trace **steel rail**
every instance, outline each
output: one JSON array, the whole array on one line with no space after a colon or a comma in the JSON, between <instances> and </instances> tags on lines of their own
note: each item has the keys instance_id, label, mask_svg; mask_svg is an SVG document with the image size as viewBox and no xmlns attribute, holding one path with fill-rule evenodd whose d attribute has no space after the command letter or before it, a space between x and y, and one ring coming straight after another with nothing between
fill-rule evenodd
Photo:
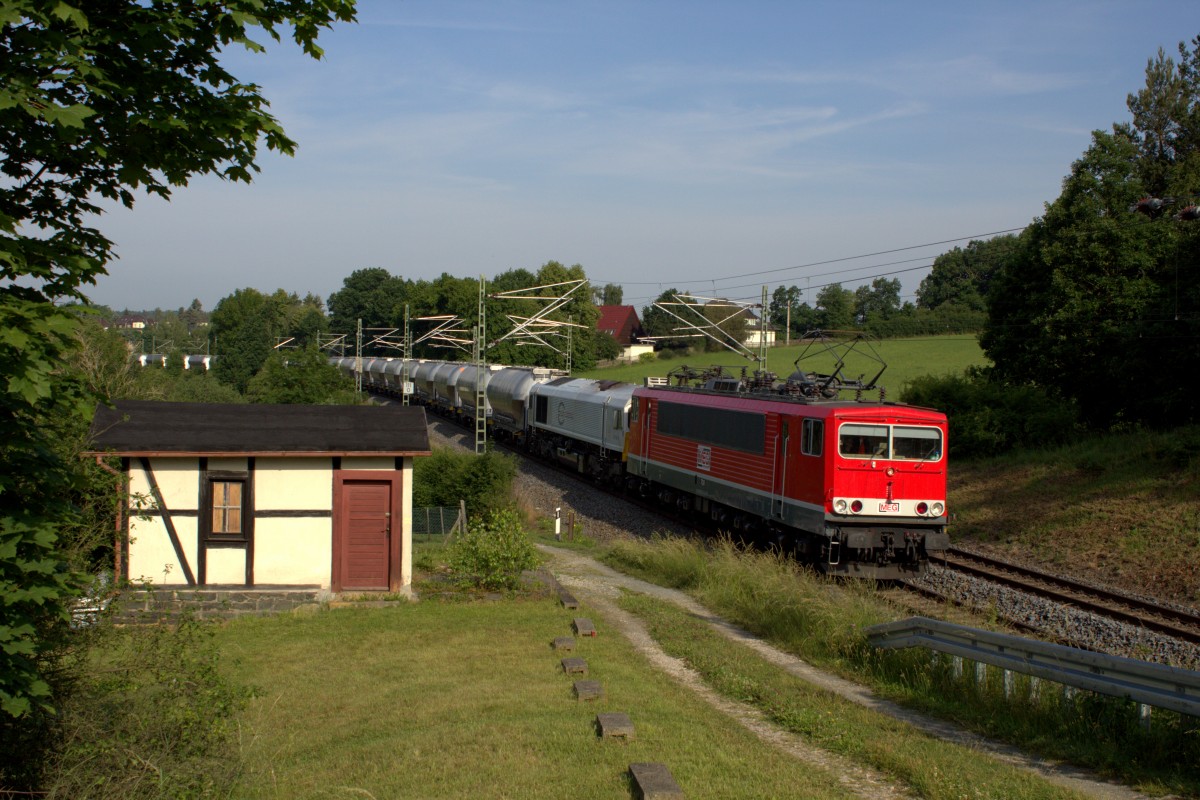
<instances>
[{"instance_id":1,"label":"steel rail","mask_svg":"<svg viewBox=\"0 0 1200 800\"><path fill-rule=\"evenodd\" d=\"M1195 644L1200 644L1200 615L1130 596L1107 589L957 548L951 547L939 558L931 559L931 564L939 564L945 568L991 581L1060 603Z\"/></svg>"}]
</instances>

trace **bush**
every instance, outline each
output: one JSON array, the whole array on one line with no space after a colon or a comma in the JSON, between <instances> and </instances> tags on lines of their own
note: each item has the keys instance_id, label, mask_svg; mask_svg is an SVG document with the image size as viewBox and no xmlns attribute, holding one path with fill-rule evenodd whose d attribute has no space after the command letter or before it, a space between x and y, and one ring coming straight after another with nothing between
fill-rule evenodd
<instances>
[{"instance_id":1,"label":"bush","mask_svg":"<svg viewBox=\"0 0 1200 800\"><path fill-rule=\"evenodd\" d=\"M1076 437L1079 430L1078 416L1073 403L1051 396L1045 389L1029 386L1010 386L991 380L988 371L970 367L962 376L923 376L910 381L900 395L903 402L939 409L949 417L949 448L956 457L990 457L1023 447L1052 447L1067 443Z\"/></svg>"},{"instance_id":2,"label":"bush","mask_svg":"<svg viewBox=\"0 0 1200 800\"><path fill-rule=\"evenodd\" d=\"M98 630L78 633L90 638L88 669L79 671L78 682L60 704L59 748L49 764L44 787L50 797L129 798L194 798L227 796L239 774L240 764L235 744L235 717L245 706L251 691L230 682L222 672L210 625L186 617L176 626L140 626L118 629L103 623Z\"/></svg>"},{"instance_id":3,"label":"bush","mask_svg":"<svg viewBox=\"0 0 1200 800\"><path fill-rule=\"evenodd\" d=\"M435 448L429 457L416 460L414 470L413 507L440 506L457 506L460 500L464 501L471 516L482 517L492 511L507 507L511 503L512 483L516 470L514 458L494 451L479 455L442 448Z\"/></svg>"},{"instance_id":4,"label":"bush","mask_svg":"<svg viewBox=\"0 0 1200 800\"><path fill-rule=\"evenodd\" d=\"M450 566L468 583L487 590L516 589L522 571L537 566L537 557L533 544L523 528L519 515L512 509L490 511L483 519L478 518L469 525L467 533L455 541L450 550Z\"/></svg>"}]
</instances>

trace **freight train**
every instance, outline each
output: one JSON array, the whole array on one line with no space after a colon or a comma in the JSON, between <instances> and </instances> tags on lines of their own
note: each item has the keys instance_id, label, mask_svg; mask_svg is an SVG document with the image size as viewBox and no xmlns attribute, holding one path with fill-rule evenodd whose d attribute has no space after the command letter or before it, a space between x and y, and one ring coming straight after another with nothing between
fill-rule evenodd
<instances>
[{"instance_id":1,"label":"freight train","mask_svg":"<svg viewBox=\"0 0 1200 800\"><path fill-rule=\"evenodd\" d=\"M829 376L800 370L781 382L769 373L736 376L721 368L684 370L645 385L577 378L547 368L488 366L440 361L408 360L409 398L444 416L475 419L477 398L482 398L489 432L544 458L553 459L594 480L687 512L703 515L736 538L779 546L826 573L886 580L920 575L930 555L948 548L946 493L947 417L938 411L861 396L875 382L845 381L839 370ZM393 396L403 394L403 360L378 358L363 360L362 379L370 391ZM338 368L353 374L355 358L333 359Z\"/></svg>"}]
</instances>

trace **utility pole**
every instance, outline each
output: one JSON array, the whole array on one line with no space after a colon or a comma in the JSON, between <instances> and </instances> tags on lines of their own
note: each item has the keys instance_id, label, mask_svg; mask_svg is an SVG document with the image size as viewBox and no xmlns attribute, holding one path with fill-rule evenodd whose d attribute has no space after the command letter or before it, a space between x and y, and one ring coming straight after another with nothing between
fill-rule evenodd
<instances>
[{"instance_id":1,"label":"utility pole","mask_svg":"<svg viewBox=\"0 0 1200 800\"><path fill-rule=\"evenodd\" d=\"M356 391L360 396L362 392L362 321L360 317L357 321L356 342L355 369L355 379Z\"/></svg>"},{"instance_id":2,"label":"utility pole","mask_svg":"<svg viewBox=\"0 0 1200 800\"><path fill-rule=\"evenodd\" d=\"M763 284L762 291L762 296L760 308L760 322L759 353L758 357L759 363L759 370L767 371L767 358L768 352L766 331L767 321L767 286Z\"/></svg>"},{"instance_id":3,"label":"utility pole","mask_svg":"<svg viewBox=\"0 0 1200 800\"><path fill-rule=\"evenodd\" d=\"M404 312L404 329L402 345L401 386L402 405L407 407L410 403L409 380L409 362L411 358L411 341L409 321L409 304L406 302Z\"/></svg>"},{"instance_id":4,"label":"utility pole","mask_svg":"<svg viewBox=\"0 0 1200 800\"><path fill-rule=\"evenodd\" d=\"M485 453L487 444L486 409L487 405L486 390L486 352L487 346L484 340L487 334L486 321L486 283L482 273L479 280L478 323L474 332L474 360L476 369L475 398L475 449L477 455Z\"/></svg>"},{"instance_id":5,"label":"utility pole","mask_svg":"<svg viewBox=\"0 0 1200 800\"><path fill-rule=\"evenodd\" d=\"M565 365L565 371L569 376L572 372L572 360L573 356L572 343L572 334L573 316L568 315L568 325L566 329L566 342Z\"/></svg>"}]
</instances>

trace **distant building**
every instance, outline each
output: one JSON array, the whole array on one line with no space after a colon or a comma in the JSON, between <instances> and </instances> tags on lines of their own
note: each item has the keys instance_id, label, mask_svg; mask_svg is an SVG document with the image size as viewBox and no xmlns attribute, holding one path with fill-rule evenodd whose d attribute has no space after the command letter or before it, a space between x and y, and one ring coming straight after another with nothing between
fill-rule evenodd
<instances>
[{"instance_id":1,"label":"distant building","mask_svg":"<svg viewBox=\"0 0 1200 800\"><path fill-rule=\"evenodd\" d=\"M776 343L776 331L767 324L763 318L758 317L748 309L745 313L747 318L744 345L750 348L756 348L762 343L765 336L765 342L768 347L773 347Z\"/></svg>"},{"instance_id":2,"label":"distant building","mask_svg":"<svg viewBox=\"0 0 1200 800\"><path fill-rule=\"evenodd\" d=\"M142 316L136 315L127 315L115 318L112 322L112 327L120 329L126 329L141 330L146 328L149 323L148 319Z\"/></svg>"},{"instance_id":3,"label":"distant building","mask_svg":"<svg viewBox=\"0 0 1200 800\"><path fill-rule=\"evenodd\" d=\"M643 332L635 307L624 305L599 306L600 316L596 324L597 330L611 335L622 348L621 360L634 361L643 353L653 353L653 345L637 343Z\"/></svg>"}]
</instances>

